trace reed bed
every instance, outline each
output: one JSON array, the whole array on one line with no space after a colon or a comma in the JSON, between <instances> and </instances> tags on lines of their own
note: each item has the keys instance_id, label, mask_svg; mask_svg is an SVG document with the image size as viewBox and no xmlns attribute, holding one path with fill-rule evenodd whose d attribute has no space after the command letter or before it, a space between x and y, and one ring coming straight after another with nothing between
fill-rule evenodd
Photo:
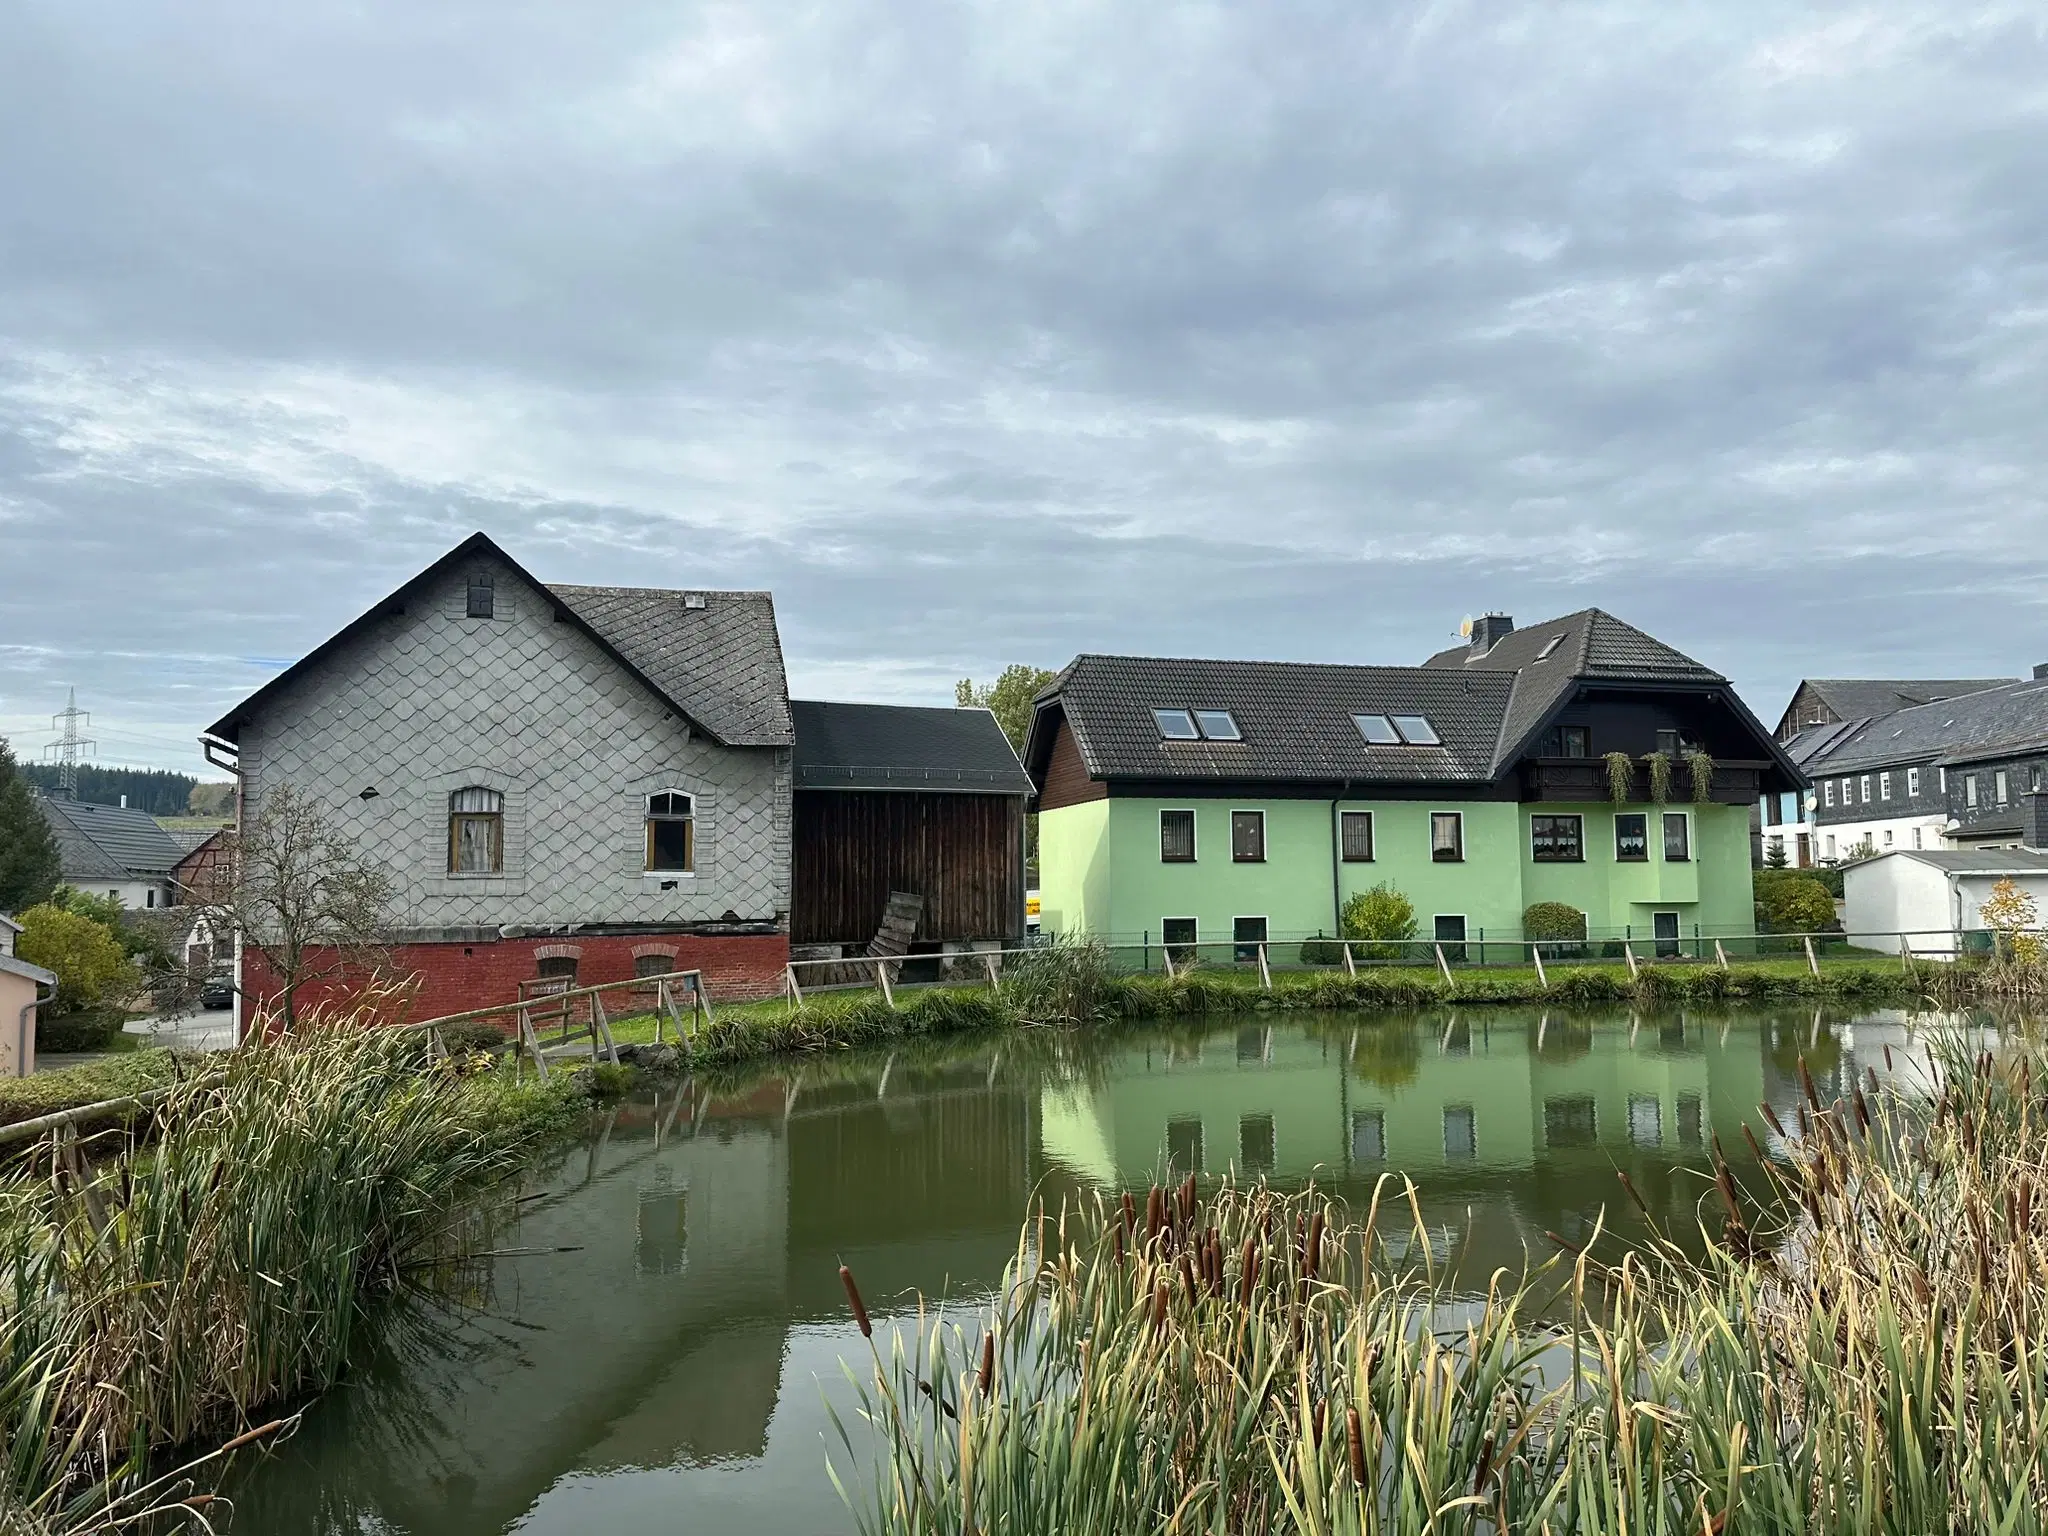
<instances>
[{"instance_id":1,"label":"reed bed","mask_svg":"<svg viewBox=\"0 0 2048 1536\"><path fill-rule=\"evenodd\" d=\"M520 1168L530 1142L561 1119L551 1100L429 1061L418 1033L365 1027L347 1017L305 1022L297 1033L220 1057L220 1065L175 1083L153 1114L154 1140L104 1136L85 1148L52 1142L0 1187L0 1529L81 1531L125 1528L170 1491L169 1510L202 1522L210 1505L185 1483L148 1481L162 1449L235 1437L280 1404L327 1387L377 1338L399 1293L461 1289L466 1257L488 1243L491 1193Z\"/></svg>"},{"instance_id":2,"label":"reed bed","mask_svg":"<svg viewBox=\"0 0 2048 1536\"><path fill-rule=\"evenodd\" d=\"M1797 1126L1766 1127L1780 1148L1760 1197L1745 1199L1722 1161L1702 1191L1703 1258L1666 1239L1558 1250L1524 1276L1492 1275L1473 1285L1431 1269L1415 1190L1388 1180L1360 1214L1322 1196L1223 1182L1092 1201L1026 1222L1000 1298L974 1328L924 1314L876 1347L872 1379L857 1382L880 1458L843 1482L861 1529L871 1535L1130 1532L1499 1533L2030 1533L2048 1530L2048 1350L2040 1299L2048 1271L2048 1091L2040 1046L2021 1041L1990 1057L1951 1051L1930 1104L1858 1087L1847 1103L1821 1104L1809 1081ZM845 1466L858 1472L870 1449L841 1425ZM863 1332L873 1333L853 1275L841 1271Z\"/></svg>"}]
</instances>

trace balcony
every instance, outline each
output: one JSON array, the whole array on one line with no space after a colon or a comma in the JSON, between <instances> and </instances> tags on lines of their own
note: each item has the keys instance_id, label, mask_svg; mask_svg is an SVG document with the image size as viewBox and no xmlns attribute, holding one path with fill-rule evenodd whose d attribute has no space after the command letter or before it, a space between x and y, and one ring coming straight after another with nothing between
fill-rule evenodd
<instances>
[{"instance_id":1,"label":"balcony","mask_svg":"<svg viewBox=\"0 0 2048 1536\"><path fill-rule=\"evenodd\" d=\"M1520 761L1520 797L1523 801L1588 803L1611 800L1607 763L1603 757L1586 758L1530 757ZM1716 761L1710 789L1710 803L1745 806L1759 798L1766 773L1774 766L1769 760ZM1682 760L1673 765L1669 801L1674 804L1691 803L1693 795L1689 772ZM1632 771L1628 802L1647 804L1652 800L1648 770L1638 760Z\"/></svg>"}]
</instances>

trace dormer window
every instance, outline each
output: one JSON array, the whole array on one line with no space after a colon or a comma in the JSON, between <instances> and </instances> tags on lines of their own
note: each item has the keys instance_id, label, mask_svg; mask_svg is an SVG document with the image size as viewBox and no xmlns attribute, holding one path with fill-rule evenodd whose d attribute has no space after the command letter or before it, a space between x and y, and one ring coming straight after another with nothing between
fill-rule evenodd
<instances>
[{"instance_id":1,"label":"dormer window","mask_svg":"<svg viewBox=\"0 0 2048 1536\"><path fill-rule=\"evenodd\" d=\"M1207 739L1223 741L1238 741L1243 738L1233 715L1228 710L1214 709L1197 709L1192 712L1202 735Z\"/></svg>"},{"instance_id":2,"label":"dormer window","mask_svg":"<svg viewBox=\"0 0 2048 1536\"><path fill-rule=\"evenodd\" d=\"M469 578L467 589L467 617L489 619L494 617L494 576L488 572L478 572Z\"/></svg>"},{"instance_id":3,"label":"dormer window","mask_svg":"<svg viewBox=\"0 0 2048 1536\"><path fill-rule=\"evenodd\" d=\"M1200 734L1189 711L1182 709L1155 709L1153 713L1161 738L1168 740L1198 740Z\"/></svg>"},{"instance_id":4,"label":"dormer window","mask_svg":"<svg viewBox=\"0 0 2048 1536\"><path fill-rule=\"evenodd\" d=\"M648 796L645 823L645 868L651 872L691 873L694 869L694 804L691 795L678 792L663 792Z\"/></svg>"}]
</instances>

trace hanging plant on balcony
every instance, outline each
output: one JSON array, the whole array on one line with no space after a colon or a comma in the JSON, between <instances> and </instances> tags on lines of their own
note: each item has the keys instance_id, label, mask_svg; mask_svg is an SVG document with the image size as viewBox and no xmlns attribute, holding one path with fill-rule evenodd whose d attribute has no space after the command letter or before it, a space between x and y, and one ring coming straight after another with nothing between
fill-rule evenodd
<instances>
[{"instance_id":1,"label":"hanging plant on balcony","mask_svg":"<svg viewBox=\"0 0 2048 1536\"><path fill-rule=\"evenodd\" d=\"M1651 800L1660 806L1669 802L1672 785L1672 758L1662 750L1646 753L1642 760L1648 771Z\"/></svg>"},{"instance_id":2,"label":"hanging plant on balcony","mask_svg":"<svg viewBox=\"0 0 2048 1536\"><path fill-rule=\"evenodd\" d=\"M1605 755L1610 796L1613 803L1618 805L1627 803L1633 788L1634 766L1632 759L1625 752L1610 752Z\"/></svg>"},{"instance_id":3,"label":"hanging plant on balcony","mask_svg":"<svg viewBox=\"0 0 2048 1536\"><path fill-rule=\"evenodd\" d=\"M1703 749L1693 748L1684 754L1688 770L1692 802L1703 805L1710 802L1715 765L1712 756Z\"/></svg>"}]
</instances>

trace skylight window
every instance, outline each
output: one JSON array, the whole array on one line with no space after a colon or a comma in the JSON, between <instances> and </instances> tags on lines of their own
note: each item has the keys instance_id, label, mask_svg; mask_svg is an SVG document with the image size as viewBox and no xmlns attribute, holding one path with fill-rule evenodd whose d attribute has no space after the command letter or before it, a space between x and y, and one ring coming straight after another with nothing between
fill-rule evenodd
<instances>
[{"instance_id":1,"label":"skylight window","mask_svg":"<svg viewBox=\"0 0 2048 1536\"><path fill-rule=\"evenodd\" d=\"M1233 715L1228 710L1212 709L1195 709L1193 713L1201 734L1207 739L1223 741L1237 741L1243 738Z\"/></svg>"},{"instance_id":2,"label":"skylight window","mask_svg":"<svg viewBox=\"0 0 2048 1536\"><path fill-rule=\"evenodd\" d=\"M1168 740L1197 740L1200 734L1189 711L1182 709L1154 709L1155 720L1161 737Z\"/></svg>"},{"instance_id":3,"label":"skylight window","mask_svg":"<svg viewBox=\"0 0 2048 1536\"><path fill-rule=\"evenodd\" d=\"M1353 716L1354 723L1368 744L1389 745L1400 744L1401 738L1386 715L1359 714Z\"/></svg>"},{"instance_id":4,"label":"skylight window","mask_svg":"<svg viewBox=\"0 0 2048 1536\"><path fill-rule=\"evenodd\" d=\"M1546 641L1534 660L1539 661L1548 659L1560 646L1564 637L1562 633Z\"/></svg>"},{"instance_id":5,"label":"skylight window","mask_svg":"<svg viewBox=\"0 0 2048 1536\"><path fill-rule=\"evenodd\" d=\"M1426 718L1416 715L1391 716L1392 723L1406 744L1417 745L1440 745L1440 739Z\"/></svg>"}]
</instances>

